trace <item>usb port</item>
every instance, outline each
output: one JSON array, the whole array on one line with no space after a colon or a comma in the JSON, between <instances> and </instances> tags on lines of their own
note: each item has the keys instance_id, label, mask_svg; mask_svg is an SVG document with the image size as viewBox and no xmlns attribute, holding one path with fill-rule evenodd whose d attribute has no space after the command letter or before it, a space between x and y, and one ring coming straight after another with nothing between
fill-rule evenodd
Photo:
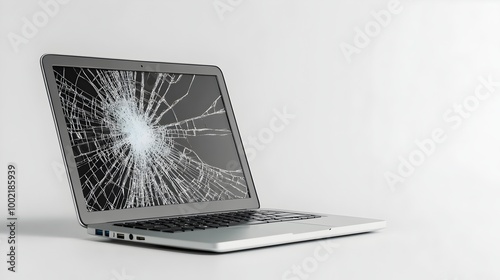
<instances>
[{"instance_id":1,"label":"usb port","mask_svg":"<svg viewBox=\"0 0 500 280\"><path fill-rule=\"evenodd\" d=\"M124 239L124 234L120 233L117 233L117 238L120 239Z\"/></svg>"},{"instance_id":2,"label":"usb port","mask_svg":"<svg viewBox=\"0 0 500 280\"><path fill-rule=\"evenodd\" d=\"M95 229L95 235L103 236L103 230L99 229Z\"/></svg>"},{"instance_id":3,"label":"usb port","mask_svg":"<svg viewBox=\"0 0 500 280\"><path fill-rule=\"evenodd\" d=\"M136 236L136 239L139 240L144 241L145 239L145 237L140 236Z\"/></svg>"},{"instance_id":4,"label":"usb port","mask_svg":"<svg viewBox=\"0 0 500 280\"><path fill-rule=\"evenodd\" d=\"M109 232L107 229L104 233L104 236L109 237Z\"/></svg>"}]
</instances>

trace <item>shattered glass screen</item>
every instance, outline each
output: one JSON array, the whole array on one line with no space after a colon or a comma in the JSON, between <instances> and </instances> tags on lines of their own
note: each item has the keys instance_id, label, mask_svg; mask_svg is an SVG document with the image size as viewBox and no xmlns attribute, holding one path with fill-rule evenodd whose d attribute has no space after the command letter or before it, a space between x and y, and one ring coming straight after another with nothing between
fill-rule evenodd
<instances>
[{"instance_id":1,"label":"shattered glass screen","mask_svg":"<svg viewBox=\"0 0 500 280\"><path fill-rule=\"evenodd\" d=\"M63 67L55 66L54 70L59 94L88 211L98 211L188 203L248 198L249 194L219 88L217 76Z\"/></svg>"}]
</instances>

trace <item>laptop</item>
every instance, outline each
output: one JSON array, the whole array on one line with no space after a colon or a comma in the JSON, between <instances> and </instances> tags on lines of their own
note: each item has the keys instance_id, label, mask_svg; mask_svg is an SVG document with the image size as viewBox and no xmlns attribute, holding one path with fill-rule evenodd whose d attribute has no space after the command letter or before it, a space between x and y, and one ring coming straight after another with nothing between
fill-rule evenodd
<instances>
[{"instance_id":1,"label":"laptop","mask_svg":"<svg viewBox=\"0 0 500 280\"><path fill-rule=\"evenodd\" d=\"M126 60L47 54L41 57L41 66L70 186L79 222L92 235L113 240L119 240L214 252L227 252L374 231L384 228L387 223L383 220L275 209L261 208L231 104L222 72L217 66Z\"/></svg>"}]
</instances>

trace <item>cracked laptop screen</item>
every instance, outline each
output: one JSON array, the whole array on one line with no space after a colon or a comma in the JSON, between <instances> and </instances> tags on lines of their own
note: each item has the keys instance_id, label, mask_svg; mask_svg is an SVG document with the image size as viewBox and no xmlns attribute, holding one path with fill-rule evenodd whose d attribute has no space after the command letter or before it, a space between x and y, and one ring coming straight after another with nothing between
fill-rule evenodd
<instances>
[{"instance_id":1,"label":"cracked laptop screen","mask_svg":"<svg viewBox=\"0 0 500 280\"><path fill-rule=\"evenodd\" d=\"M54 70L60 99L79 176L88 211L98 211L188 203L248 198L249 193L228 120L216 76L183 74L62 67L55 66Z\"/></svg>"}]
</instances>

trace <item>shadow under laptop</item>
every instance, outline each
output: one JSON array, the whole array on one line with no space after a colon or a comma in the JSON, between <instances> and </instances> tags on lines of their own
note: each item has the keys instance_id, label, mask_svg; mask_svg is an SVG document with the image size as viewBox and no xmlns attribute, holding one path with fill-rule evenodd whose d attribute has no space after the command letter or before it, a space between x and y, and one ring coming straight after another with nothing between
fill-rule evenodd
<instances>
[{"instance_id":1,"label":"shadow under laptop","mask_svg":"<svg viewBox=\"0 0 500 280\"><path fill-rule=\"evenodd\" d=\"M188 249L178 248L159 245L143 243L138 243L119 240L104 239L100 238L96 240L92 240L93 242L97 242L109 244L114 244L117 246L127 246L140 249L148 249L165 251L172 252L189 254L198 255L222 255L219 253L204 251L200 251Z\"/></svg>"},{"instance_id":2,"label":"shadow under laptop","mask_svg":"<svg viewBox=\"0 0 500 280\"><path fill-rule=\"evenodd\" d=\"M269 246L252 248L235 251L220 253L205 251L201 251L189 249L178 248L159 245L143 243L128 242L123 240L109 239L100 239L92 241L110 244L115 244L121 246L128 246L138 248L144 248L165 251L181 253L200 255L216 255L220 256L230 254L242 254L249 251L260 251L271 250L275 247L292 246L299 244L311 243L325 241L334 243L339 242L343 239L355 236L365 236L375 234L378 232L364 232L360 233L356 233L334 237L315 239L282 244L278 244ZM334 244L333 243L334 247L339 246Z\"/></svg>"}]
</instances>

